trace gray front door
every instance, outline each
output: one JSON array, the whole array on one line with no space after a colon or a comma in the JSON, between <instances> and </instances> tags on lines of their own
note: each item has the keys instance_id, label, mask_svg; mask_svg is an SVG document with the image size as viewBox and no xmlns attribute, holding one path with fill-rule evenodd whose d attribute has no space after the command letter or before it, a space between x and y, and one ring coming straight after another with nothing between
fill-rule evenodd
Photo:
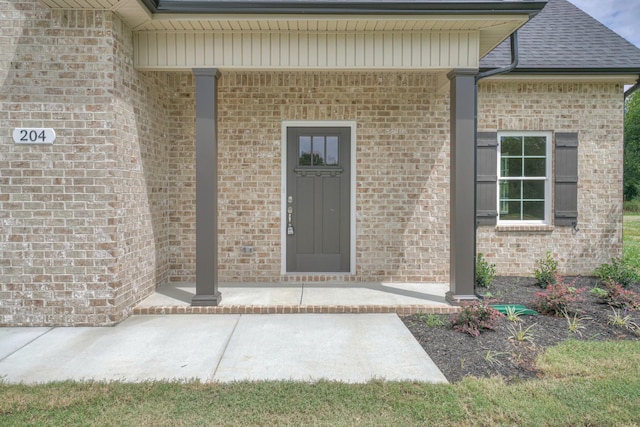
<instances>
[{"instance_id":1,"label":"gray front door","mask_svg":"<svg viewBox=\"0 0 640 427\"><path fill-rule=\"evenodd\" d=\"M288 127L287 132L287 156L286 245L286 256L287 272L350 272L350 266L350 142L351 127Z\"/></svg>"}]
</instances>

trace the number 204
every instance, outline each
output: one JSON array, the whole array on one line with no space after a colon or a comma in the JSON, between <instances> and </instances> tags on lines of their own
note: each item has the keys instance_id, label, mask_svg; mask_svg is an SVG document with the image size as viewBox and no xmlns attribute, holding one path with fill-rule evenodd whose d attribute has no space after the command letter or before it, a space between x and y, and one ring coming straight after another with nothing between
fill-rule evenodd
<instances>
[{"instance_id":1,"label":"the number 204","mask_svg":"<svg viewBox=\"0 0 640 427\"><path fill-rule=\"evenodd\" d=\"M20 141L25 142L33 142L42 141L42 142L46 141L46 135L44 130L37 131L35 130L31 130L22 129L20 132Z\"/></svg>"},{"instance_id":2,"label":"the number 204","mask_svg":"<svg viewBox=\"0 0 640 427\"><path fill-rule=\"evenodd\" d=\"M15 144L51 144L55 141L56 137L54 129L48 128L14 128L12 135Z\"/></svg>"}]
</instances>

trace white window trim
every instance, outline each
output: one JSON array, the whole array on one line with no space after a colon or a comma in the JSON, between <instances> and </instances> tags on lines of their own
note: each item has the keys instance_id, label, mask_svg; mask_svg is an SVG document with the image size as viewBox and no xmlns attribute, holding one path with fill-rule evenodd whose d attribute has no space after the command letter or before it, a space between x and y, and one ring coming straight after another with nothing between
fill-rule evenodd
<instances>
[{"instance_id":1,"label":"white window trim","mask_svg":"<svg viewBox=\"0 0 640 427\"><path fill-rule=\"evenodd\" d=\"M281 275L301 273L289 273L286 269L286 239L287 235L286 230L287 225L284 213L287 205L286 199L287 193L286 182L287 184L287 129L290 127L349 127L351 131L351 167L350 196L351 200L350 211L350 269L349 273L341 272L333 273L329 272L315 273L302 273L306 275L343 275L347 274L354 275L356 271L356 177L357 173L356 168L356 148L357 144L356 131L357 126L355 121L282 121L281 134L281 226Z\"/></svg>"},{"instance_id":2,"label":"white window trim","mask_svg":"<svg viewBox=\"0 0 640 427\"><path fill-rule=\"evenodd\" d=\"M497 160L497 188L496 207L498 215L497 225L509 226L510 225L550 225L552 221L552 152L553 136L551 131L499 131L497 136L498 140ZM502 177L501 172L501 138L507 136L543 136L547 138L546 151L546 156L545 187L545 205L544 220L540 221L526 220L500 220L500 181Z\"/></svg>"}]
</instances>

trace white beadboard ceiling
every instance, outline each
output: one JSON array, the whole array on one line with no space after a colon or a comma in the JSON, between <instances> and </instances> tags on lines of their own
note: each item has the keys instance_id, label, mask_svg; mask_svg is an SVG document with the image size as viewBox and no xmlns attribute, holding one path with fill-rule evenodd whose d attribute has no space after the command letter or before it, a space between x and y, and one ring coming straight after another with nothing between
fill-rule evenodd
<instances>
[{"instance_id":1,"label":"white beadboard ceiling","mask_svg":"<svg viewBox=\"0 0 640 427\"><path fill-rule=\"evenodd\" d=\"M287 33L297 33L308 32L319 36L330 34L345 38L359 34L387 34L397 38L398 34L415 35L416 33L433 34L439 32L445 33L476 34L474 46L479 51L473 58L481 58L528 20L528 15L498 15L494 16L460 15L353 16L319 15L220 15L194 14L151 14L139 0L40 0L47 6L54 9L85 9L112 10L123 18L133 29L137 40L160 40L166 37L169 41L178 34L194 34L210 32L235 33L243 36L260 34L263 39L266 33L281 36ZM145 47L138 46L138 53L146 54L139 50ZM422 61L413 61L418 65Z\"/></svg>"}]
</instances>

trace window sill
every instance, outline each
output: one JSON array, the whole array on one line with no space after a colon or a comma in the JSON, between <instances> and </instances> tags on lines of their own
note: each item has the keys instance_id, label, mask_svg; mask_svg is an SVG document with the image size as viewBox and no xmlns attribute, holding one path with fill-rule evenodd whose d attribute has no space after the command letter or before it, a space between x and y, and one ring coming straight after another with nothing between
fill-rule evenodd
<instances>
[{"instance_id":1,"label":"window sill","mask_svg":"<svg viewBox=\"0 0 640 427\"><path fill-rule=\"evenodd\" d=\"M555 226L551 225L541 225L543 224L537 225L532 224L524 225L526 224L521 225L517 225L513 224L514 225L496 225L496 232L550 232L554 231Z\"/></svg>"}]
</instances>

